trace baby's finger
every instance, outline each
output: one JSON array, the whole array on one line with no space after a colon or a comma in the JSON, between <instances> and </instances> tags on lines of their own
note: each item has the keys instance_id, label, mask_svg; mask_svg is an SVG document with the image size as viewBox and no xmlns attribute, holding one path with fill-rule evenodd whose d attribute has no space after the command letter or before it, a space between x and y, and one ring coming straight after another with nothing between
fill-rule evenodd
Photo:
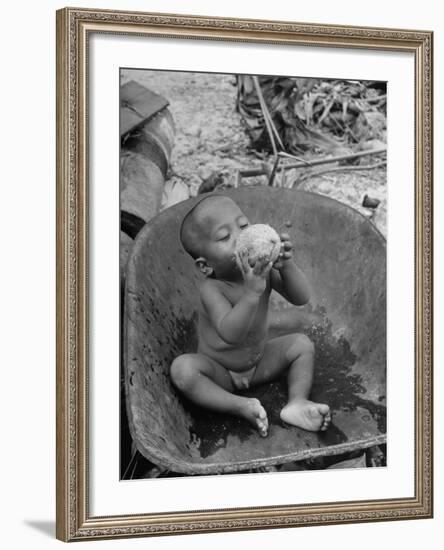
<instances>
[{"instance_id":1,"label":"baby's finger","mask_svg":"<svg viewBox=\"0 0 444 550\"><path fill-rule=\"evenodd\" d=\"M266 258L264 255L260 255L257 259L255 264L254 266L253 273L256 275L258 275L262 274L262 273L267 262L268 263Z\"/></svg>"},{"instance_id":2,"label":"baby's finger","mask_svg":"<svg viewBox=\"0 0 444 550\"><path fill-rule=\"evenodd\" d=\"M293 248L293 243L292 245L291 241L286 241L282 243L282 246L284 250L289 250Z\"/></svg>"},{"instance_id":3,"label":"baby's finger","mask_svg":"<svg viewBox=\"0 0 444 550\"><path fill-rule=\"evenodd\" d=\"M262 277L266 277L272 268L273 266L273 262L267 259L265 259L265 262L262 269L261 274Z\"/></svg>"},{"instance_id":4,"label":"baby's finger","mask_svg":"<svg viewBox=\"0 0 444 550\"><path fill-rule=\"evenodd\" d=\"M278 269L279 269L282 264L282 252L281 252L273 263L273 268Z\"/></svg>"},{"instance_id":5,"label":"baby's finger","mask_svg":"<svg viewBox=\"0 0 444 550\"><path fill-rule=\"evenodd\" d=\"M269 273L273 266L273 262L271 261L269 261L264 267L263 274L266 275Z\"/></svg>"},{"instance_id":6,"label":"baby's finger","mask_svg":"<svg viewBox=\"0 0 444 550\"><path fill-rule=\"evenodd\" d=\"M290 237L288 233L284 233L280 234L280 237L281 241L289 241L290 239Z\"/></svg>"},{"instance_id":7,"label":"baby's finger","mask_svg":"<svg viewBox=\"0 0 444 550\"><path fill-rule=\"evenodd\" d=\"M259 256L256 261L253 268L253 273L254 275L258 275L261 273L262 269L262 262Z\"/></svg>"},{"instance_id":8,"label":"baby's finger","mask_svg":"<svg viewBox=\"0 0 444 550\"><path fill-rule=\"evenodd\" d=\"M248 252L244 250L239 253L239 257L241 262L241 268L243 272L243 273L247 273L251 270L248 259Z\"/></svg>"}]
</instances>

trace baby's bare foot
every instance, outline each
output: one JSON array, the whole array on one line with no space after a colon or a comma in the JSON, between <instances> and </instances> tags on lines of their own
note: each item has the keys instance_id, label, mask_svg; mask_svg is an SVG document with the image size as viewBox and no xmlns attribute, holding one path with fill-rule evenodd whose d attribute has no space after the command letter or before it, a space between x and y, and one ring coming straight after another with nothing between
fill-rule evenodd
<instances>
[{"instance_id":1,"label":"baby's bare foot","mask_svg":"<svg viewBox=\"0 0 444 550\"><path fill-rule=\"evenodd\" d=\"M317 403L304 399L300 399L289 402L281 411L280 414L281 419L289 424L311 431L325 431L328 427L331 420L331 416L329 406L325 404Z\"/></svg>"},{"instance_id":2,"label":"baby's bare foot","mask_svg":"<svg viewBox=\"0 0 444 550\"><path fill-rule=\"evenodd\" d=\"M243 398L239 413L256 427L262 437L266 437L268 432L268 420L266 412L259 400L255 398Z\"/></svg>"}]
</instances>

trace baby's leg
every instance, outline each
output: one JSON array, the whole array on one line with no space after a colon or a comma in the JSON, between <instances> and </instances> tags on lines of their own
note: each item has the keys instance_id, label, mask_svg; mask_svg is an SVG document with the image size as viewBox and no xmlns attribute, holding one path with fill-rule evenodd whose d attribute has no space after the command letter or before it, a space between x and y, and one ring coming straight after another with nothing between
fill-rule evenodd
<instances>
[{"instance_id":1,"label":"baby's leg","mask_svg":"<svg viewBox=\"0 0 444 550\"><path fill-rule=\"evenodd\" d=\"M308 399L313 381L314 361L314 346L307 336L300 334L292 334L272 339L266 345L264 355L259 364L252 381L255 384L270 381L283 372L287 370L288 390L288 403L280 412L281 419L288 423L311 431L326 430L331 420L330 409L326 404L312 402Z\"/></svg>"},{"instance_id":2,"label":"baby's leg","mask_svg":"<svg viewBox=\"0 0 444 550\"><path fill-rule=\"evenodd\" d=\"M171 365L170 374L174 385L192 402L205 408L246 418L258 429L260 434L265 437L268 429L268 422L266 413L259 400L233 394L234 388L228 370L202 354L185 354L176 358Z\"/></svg>"}]
</instances>

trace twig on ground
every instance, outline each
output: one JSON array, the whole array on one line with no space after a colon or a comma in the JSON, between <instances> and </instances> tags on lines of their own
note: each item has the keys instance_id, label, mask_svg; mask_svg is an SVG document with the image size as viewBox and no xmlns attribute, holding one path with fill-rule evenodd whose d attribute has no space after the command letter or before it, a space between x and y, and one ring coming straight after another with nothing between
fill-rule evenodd
<instances>
[{"instance_id":1,"label":"twig on ground","mask_svg":"<svg viewBox=\"0 0 444 550\"><path fill-rule=\"evenodd\" d=\"M332 157L327 158L323 158L312 161L305 161L302 163L297 163L285 166L285 169L302 168L307 165L314 166L323 164L327 164L341 161L350 160L357 158L384 153L388 150L385 146L381 148L357 152L344 155L340 155Z\"/></svg>"},{"instance_id":2,"label":"twig on ground","mask_svg":"<svg viewBox=\"0 0 444 550\"><path fill-rule=\"evenodd\" d=\"M127 479L127 477L126 477L131 466L136 456L138 451L134 444L133 445L133 450L132 455L124 473L122 477L122 479ZM132 474L134 471L133 469L133 471Z\"/></svg>"},{"instance_id":3,"label":"twig on ground","mask_svg":"<svg viewBox=\"0 0 444 550\"><path fill-rule=\"evenodd\" d=\"M268 117L267 118L266 112L267 110L265 105L264 107L264 103L261 91L258 82L253 78L253 79L259 99L260 104L263 114L265 123L274 154L275 155L277 154L277 150L274 138Z\"/></svg>"},{"instance_id":4,"label":"twig on ground","mask_svg":"<svg viewBox=\"0 0 444 550\"><path fill-rule=\"evenodd\" d=\"M291 158L304 163L309 166L310 166L310 162L306 160L301 157L296 156L292 154L287 153L282 151L283 152L279 152L278 155L285 158Z\"/></svg>"},{"instance_id":5,"label":"twig on ground","mask_svg":"<svg viewBox=\"0 0 444 550\"><path fill-rule=\"evenodd\" d=\"M376 149L332 157L318 159L316 160L299 162L297 163L284 165L278 168L278 171L299 168L311 167L324 164L329 164L346 160L349 160L357 158L385 153L388 148L384 147L382 148ZM240 171L242 177L248 177L266 175L266 173L261 166L260 168L243 169ZM278 155L282 157L282 154Z\"/></svg>"},{"instance_id":6,"label":"twig on ground","mask_svg":"<svg viewBox=\"0 0 444 550\"><path fill-rule=\"evenodd\" d=\"M273 152L276 156L277 150L275 140L273 134L274 133L279 144L284 151L285 149L279 134L273 121L268 108L264 99L257 76L253 76L253 80L260 104L263 113L264 119L273 149Z\"/></svg>"},{"instance_id":7,"label":"twig on ground","mask_svg":"<svg viewBox=\"0 0 444 550\"><path fill-rule=\"evenodd\" d=\"M130 477L131 481L134 477L134 475L137 469L138 465L138 457L137 457L134 463L134 466L129 477Z\"/></svg>"},{"instance_id":8,"label":"twig on ground","mask_svg":"<svg viewBox=\"0 0 444 550\"><path fill-rule=\"evenodd\" d=\"M294 180L291 187L298 186L306 180L317 176L321 176L327 173L352 171L369 170L381 167L387 164L387 161L382 161L372 165L358 166L341 166L318 171L306 174Z\"/></svg>"},{"instance_id":9,"label":"twig on ground","mask_svg":"<svg viewBox=\"0 0 444 550\"><path fill-rule=\"evenodd\" d=\"M280 154L276 155L272 171L271 172L268 183L269 186L273 186L273 184L278 166L280 158Z\"/></svg>"},{"instance_id":10,"label":"twig on ground","mask_svg":"<svg viewBox=\"0 0 444 550\"><path fill-rule=\"evenodd\" d=\"M369 98L367 98L364 100L368 102L366 103L377 103L381 101L386 100L387 96L385 93L384 95L380 95L375 97Z\"/></svg>"}]
</instances>

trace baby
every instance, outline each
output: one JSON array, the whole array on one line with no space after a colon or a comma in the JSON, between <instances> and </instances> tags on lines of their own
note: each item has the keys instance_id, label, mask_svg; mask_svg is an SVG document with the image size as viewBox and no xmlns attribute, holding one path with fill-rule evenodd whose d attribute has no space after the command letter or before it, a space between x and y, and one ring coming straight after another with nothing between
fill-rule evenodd
<instances>
[{"instance_id":1,"label":"baby","mask_svg":"<svg viewBox=\"0 0 444 550\"><path fill-rule=\"evenodd\" d=\"M256 427L263 437L268 433L268 421L266 412L258 399L243 396L236 391L273 380L283 372L287 372L288 388L288 401L279 414L286 423L311 431L326 430L331 420L329 405L308 400L313 378L314 346L306 335L295 333L267 340L269 298L273 288L292 304L303 305L309 301L309 286L303 273L292 260L292 244L287 234L281 234L281 253L273 265L269 257L259 256L254 263L245 252L236 257L235 246L237 237L250 223L233 199L220 195L210 195L201 200L183 219L180 238L184 248L192 257L197 267L205 277L200 289L197 353L184 354L174 360L169 371L175 387L195 404L216 411L244 417Z\"/></svg>"}]
</instances>

